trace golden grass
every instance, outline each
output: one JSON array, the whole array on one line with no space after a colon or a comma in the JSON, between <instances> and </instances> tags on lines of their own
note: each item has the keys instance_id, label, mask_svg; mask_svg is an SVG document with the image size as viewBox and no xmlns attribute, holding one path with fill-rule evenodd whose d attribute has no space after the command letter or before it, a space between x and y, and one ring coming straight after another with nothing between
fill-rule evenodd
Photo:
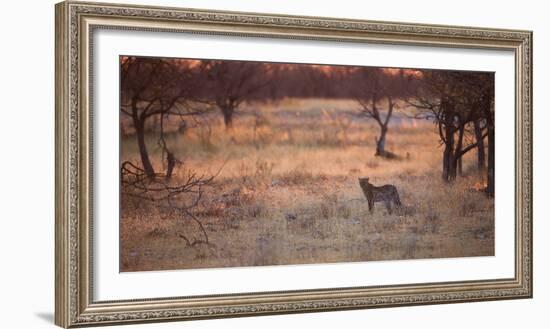
<instances>
[{"instance_id":1,"label":"golden grass","mask_svg":"<svg viewBox=\"0 0 550 329\"><path fill-rule=\"evenodd\" d=\"M374 156L374 137L379 133L375 124L352 116L354 103L350 101L320 100L287 100L274 104L247 104L235 118L235 126L231 132L226 132L217 113L208 118L209 130L203 124L191 128L183 135L175 129L177 122L170 122L173 132L168 138L168 144L184 162L183 167L201 172L215 172L222 168L212 188L208 189L196 213L208 232L211 244L188 247L180 235L193 239L200 239L200 230L192 221L173 213L166 213L152 205L123 197L121 205L121 271L131 271L214 267L294 264L443 257L486 256L494 254L494 203L475 188L483 184L483 177L475 173L473 154L469 154L464 163L465 172L469 174L451 185L443 183L440 178L441 149L432 123L398 119L390 128L387 148L401 156L401 160L387 160ZM375 185L392 184L398 188L404 207L389 215L381 204L376 204L373 215L369 211L356 178L368 176ZM123 138L121 161L139 159L134 135ZM151 132L149 143L155 168L161 168L159 151L155 150L156 140Z\"/></svg>"}]
</instances>

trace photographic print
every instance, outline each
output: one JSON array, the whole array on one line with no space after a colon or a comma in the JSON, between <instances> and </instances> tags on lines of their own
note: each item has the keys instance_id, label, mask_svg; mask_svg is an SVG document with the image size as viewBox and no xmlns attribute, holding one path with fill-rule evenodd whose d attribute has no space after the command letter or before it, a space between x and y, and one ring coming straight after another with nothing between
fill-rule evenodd
<instances>
[{"instance_id":1,"label":"photographic print","mask_svg":"<svg viewBox=\"0 0 550 329\"><path fill-rule=\"evenodd\" d=\"M136 271L346 262L481 256L494 256L494 73L386 67L347 66L223 60L120 56L120 271Z\"/></svg>"}]
</instances>

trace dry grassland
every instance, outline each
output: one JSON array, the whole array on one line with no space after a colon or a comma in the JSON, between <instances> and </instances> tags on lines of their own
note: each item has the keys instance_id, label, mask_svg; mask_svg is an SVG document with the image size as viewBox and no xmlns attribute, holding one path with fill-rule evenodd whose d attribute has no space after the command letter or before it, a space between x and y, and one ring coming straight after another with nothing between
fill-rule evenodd
<instances>
[{"instance_id":1,"label":"dry grassland","mask_svg":"<svg viewBox=\"0 0 550 329\"><path fill-rule=\"evenodd\" d=\"M387 148L400 156L400 160L387 160L374 156L377 126L355 115L354 102L331 100L285 100L274 104L246 104L236 116L233 132L226 132L218 112L195 123L189 122L185 131L178 131L179 119L172 119L168 127L173 131L167 138L168 145L183 162L173 181L180 179L177 175L188 168L201 173L215 173L221 170L193 213L203 224L209 236L210 244L187 245L181 235L192 241L202 238L198 225L184 216L157 207L153 204L121 195L121 271L128 271L342 262L476 256L494 255L494 202L478 190L484 185L483 176L475 171L474 151L467 155L464 165L464 175L453 184L444 184L440 178L442 150L432 123L414 121L398 115L390 126ZM369 213L367 203L358 184L357 177L369 177L374 185L392 184L397 187L404 206L389 215L382 204L375 204L374 214ZM130 160L139 163L135 136L130 133L122 139L121 161ZM163 168L153 131L149 137L149 148L156 168Z\"/></svg>"}]
</instances>

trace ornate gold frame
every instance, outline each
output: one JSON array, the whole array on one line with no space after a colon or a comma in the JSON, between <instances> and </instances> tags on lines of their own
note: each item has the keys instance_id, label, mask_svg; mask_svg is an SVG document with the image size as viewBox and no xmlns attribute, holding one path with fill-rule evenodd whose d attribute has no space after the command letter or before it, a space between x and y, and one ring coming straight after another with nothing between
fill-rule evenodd
<instances>
[{"instance_id":1,"label":"ornate gold frame","mask_svg":"<svg viewBox=\"0 0 550 329\"><path fill-rule=\"evenodd\" d=\"M383 307L521 298L532 298L532 31L523 31L352 20L229 12L93 3L67 1L56 5L56 275L55 324L64 327L210 318ZM490 49L507 49L515 52L516 91L516 196L515 277L509 279L388 286L240 294L162 299L93 302L91 291L91 180L90 63L91 35L96 28L205 33L244 36L343 41Z\"/></svg>"}]
</instances>

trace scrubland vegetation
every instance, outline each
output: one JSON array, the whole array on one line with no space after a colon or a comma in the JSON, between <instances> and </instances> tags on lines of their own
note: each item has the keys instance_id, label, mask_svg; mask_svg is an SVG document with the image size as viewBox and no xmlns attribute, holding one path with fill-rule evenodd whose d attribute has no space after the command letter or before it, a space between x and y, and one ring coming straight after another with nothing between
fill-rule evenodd
<instances>
[{"instance_id":1,"label":"scrubland vegetation","mask_svg":"<svg viewBox=\"0 0 550 329\"><path fill-rule=\"evenodd\" d=\"M478 256L494 255L494 200L486 195L487 175L479 169L475 152L466 153L462 159L462 171L452 183L441 179L442 147L437 125L429 120L416 120L397 112L389 123L385 147L398 157L391 158L376 155L379 126L371 120L357 115L356 100L304 98L284 98L277 101L248 101L241 104L228 129L223 117L214 111L193 120L186 118L184 127L180 117L166 117L162 127L163 140L159 143L159 124L154 122L142 129L153 168L166 170L166 149L178 156L170 180L171 187L184 184L191 175L213 178L201 187L200 200L195 203L197 193L182 196L181 202L193 205L188 214L172 204L161 206L156 202L121 192L120 240L121 271L130 271L362 261ZM383 204L377 203L372 214L358 183L358 177L368 177L374 185L393 184L398 190L404 206L388 214ZM121 162L140 163L139 147L131 121L122 117Z\"/></svg>"}]
</instances>

